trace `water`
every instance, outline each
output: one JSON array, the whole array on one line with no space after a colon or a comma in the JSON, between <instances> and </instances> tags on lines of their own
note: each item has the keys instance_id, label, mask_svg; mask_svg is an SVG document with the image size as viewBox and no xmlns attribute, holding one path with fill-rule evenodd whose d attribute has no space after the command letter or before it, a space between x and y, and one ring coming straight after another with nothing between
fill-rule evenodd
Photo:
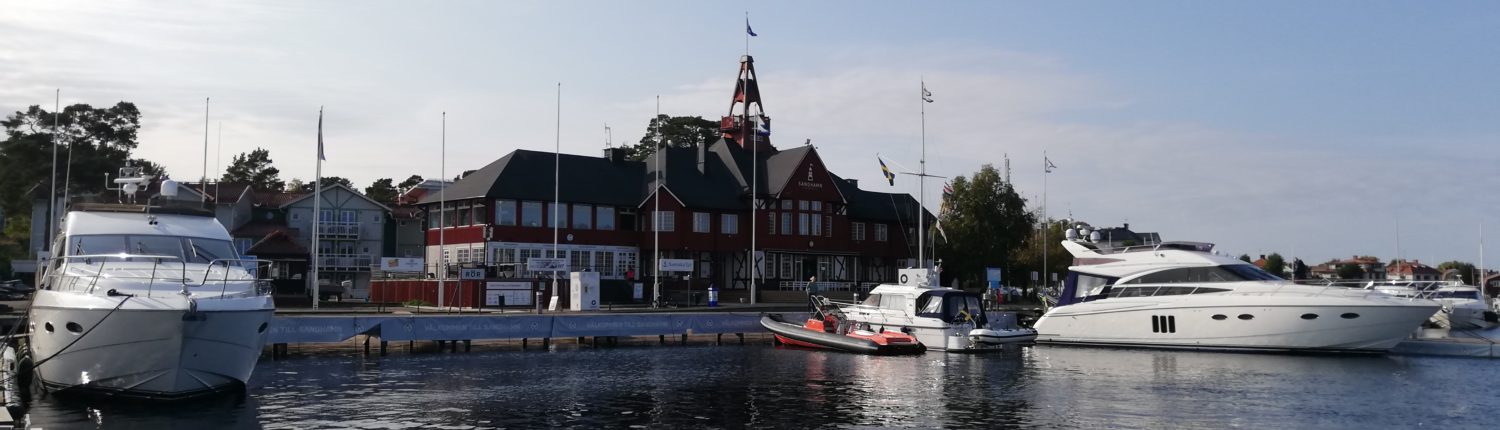
<instances>
[{"instance_id":1,"label":"water","mask_svg":"<svg viewBox=\"0 0 1500 430\"><path fill-rule=\"evenodd\" d=\"M1417 357L1299 356L1034 346L981 355L931 353L909 357L881 357L757 346L637 346L545 352L508 349L466 353L405 353L366 358L344 352L261 362L244 394L171 405L109 402L38 395L30 412L32 426L48 428L429 428L448 429L565 427L588 428L820 428L833 427L986 428L1354 428L1431 427L1449 429L1490 427L1500 406L1500 363L1489 360Z\"/></svg>"}]
</instances>

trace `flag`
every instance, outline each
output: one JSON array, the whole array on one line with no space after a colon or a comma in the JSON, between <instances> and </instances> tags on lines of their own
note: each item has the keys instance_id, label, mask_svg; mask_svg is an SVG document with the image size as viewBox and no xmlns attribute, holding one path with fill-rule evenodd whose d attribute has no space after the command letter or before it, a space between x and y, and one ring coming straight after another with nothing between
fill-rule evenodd
<instances>
[{"instance_id":1,"label":"flag","mask_svg":"<svg viewBox=\"0 0 1500 430\"><path fill-rule=\"evenodd\" d=\"M932 103L933 101L932 97L932 93L925 88L925 82L923 82L921 89L921 96L922 100L928 103Z\"/></svg>"},{"instance_id":2,"label":"flag","mask_svg":"<svg viewBox=\"0 0 1500 430\"><path fill-rule=\"evenodd\" d=\"M326 157L324 153L323 134L323 112L320 108L318 128L318 161L326 161Z\"/></svg>"},{"instance_id":3,"label":"flag","mask_svg":"<svg viewBox=\"0 0 1500 430\"><path fill-rule=\"evenodd\" d=\"M752 29L747 16L746 21L746 31L748 35L752 37L756 37L758 36Z\"/></svg>"},{"instance_id":4,"label":"flag","mask_svg":"<svg viewBox=\"0 0 1500 430\"><path fill-rule=\"evenodd\" d=\"M945 199L949 196L954 193L951 183L945 181L943 188L943 192Z\"/></svg>"},{"instance_id":5,"label":"flag","mask_svg":"<svg viewBox=\"0 0 1500 430\"><path fill-rule=\"evenodd\" d=\"M757 115L754 120L756 127L756 134L762 136L769 136L771 132L768 119L763 116Z\"/></svg>"},{"instance_id":6,"label":"flag","mask_svg":"<svg viewBox=\"0 0 1500 430\"><path fill-rule=\"evenodd\" d=\"M884 176L888 180L889 185L893 186L894 184L895 175L887 166L881 158L877 157L880 164L881 169Z\"/></svg>"},{"instance_id":7,"label":"flag","mask_svg":"<svg viewBox=\"0 0 1500 430\"><path fill-rule=\"evenodd\" d=\"M1045 173L1050 173L1054 169L1058 167L1051 162L1048 158L1044 156L1045 169Z\"/></svg>"},{"instance_id":8,"label":"flag","mask_svg":"<svg viewBox=\"0 0 1500 430\"><path fill-rule=\"evenodd\" d=\"M942 237L945 242L949 241L945 231L941 225L941 218L935 218L934 228Z\"/></svg>"}]
</instances>

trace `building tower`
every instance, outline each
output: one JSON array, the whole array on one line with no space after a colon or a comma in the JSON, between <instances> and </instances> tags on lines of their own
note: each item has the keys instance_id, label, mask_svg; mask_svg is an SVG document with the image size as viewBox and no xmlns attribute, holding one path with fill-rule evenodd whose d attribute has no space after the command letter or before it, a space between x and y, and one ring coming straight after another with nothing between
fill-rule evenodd
<instances>
[{"instance_id":1,"label":"building tower","mask_svg":"<svg viewBox=\"0 0 1500 430\"><path fill-rule=\"evenodd\" d=\"M774 152L775 148L769 142L770 119L764 113L753 64L753 57L744 54L741 59L736 88L729 109L729 114L721 119L720 129L724 138L733 141L745 149Z\"/></svg>"}]
</instances>

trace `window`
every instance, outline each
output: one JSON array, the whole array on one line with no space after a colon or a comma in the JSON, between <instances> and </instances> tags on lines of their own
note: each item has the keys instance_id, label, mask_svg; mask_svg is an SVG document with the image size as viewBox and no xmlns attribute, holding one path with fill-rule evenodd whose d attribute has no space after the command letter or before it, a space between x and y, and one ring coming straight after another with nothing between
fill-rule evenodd
<instances>
[{"instance_id":1,"label":"window","mask_svg":"<svg viewBox=\"0 0 1500 430\"><path fill-rule=\"evenodd\" d=\"M711 233L711 221L710 214L703 212L693 212L693 232L698 233Z\"/></svg>"},{"instance_id":2,"label":"window","mask_svg":"<svg viewBox=\"0 0 1500 430\"><path fill-rule=\"evenodd\" d=\"M596 227L599 230L615 230L615 208L603 206L596 207L597 214Z\"/></svg>"},{"instance_id":3,"label":"window","mask_svg":"<svg viewBox=\"0 0 1500 430\"><path fill-rule=\"evenodd\" d=\"M822 217L816 214L811 214L811 235L816 236L823 236L822 221ZM804 214L805 217L809 215Z\"/></svg>"},{"instance_id":4,"label":"window","mask_svg":"<svg viewBox=\"0 0 1500 430\"><path fill-rule=\"evenodd\" d=\"M772 212L773 213L768 213L769 220L767 234L770 235L775 235L777 230L776 230L777 222L776 221L777 217L776 213Z\"/></svg>"},{"instance_id":5,"label":"window","mask_svg":"<svg viewBox=\"0 0 1500 430\"><path fill-rule=\"evenodd\" d=\"M430 208L426 214L427 228L430 229L436 229L438 226L438 222L440 218L440 215L437 208Z\"/></svg>"},{"instance_id":6,"label":"window","mask_svg":"<svg viewBox=\"0 0 1500 430\"><path fill-rule=\"evenodd\" d=\"M833 224L831 216L824 216L824 237L833 237Z\"/></svg>"},{"instance_id":7,"label":"window","mask_svg":"<svg viewBox=\"0 0 1500 430\"><path fill-rule=\"evenodd\" d=\"M887 225L883 224L875 224L875 240L883 242L888 240L888 232Z\"/></svg>"},{"instance_id":8,"label":"window","mask_svg":"<svg viewBox=\"0 0 1500 430\"><path fill-rule=\"evenodd\" d=\"M786 235L793 235L792 224L793 213L781 213L781 224L780 228L781 234Z\"/></svg>"},{"instance_id":9,"label":"window","mask_svg":"<svg viewBox=\"0 0 1500 430\"><path fill-rule=\"evenodd\" d=\"M522 202L521 215L521 226L532 227L540 227L542 224L542 203L535 201L527 201Z\"/></svg>"},{"instance_id":10,"label":"window","mask_svg":"<svg viewBox=\"0 0 1500 430\"><path fill-rule=\"evenodd\" d=\"M550 206L550 210L547 216L547 227L557 227L561 224L567 223L567 204L559 203L552 203Z\"/></svg>"},{"instance_id":11,"label":"window","mask_svg":"<svg viewBox=\"0 0 1500 430\"><path fill-rule=\"evenodd\" d=\"M462 207L458 209L457 214L459 218L457 225L469 225L474 224L471 215L472 213L469 207Z\"/></svg>"},{"instance_id":12,"label":"window","mask_svg":"<svg viewBox=\"0 0 1500 430\"><path fill-rule=\"evenodd\" d=\"M861 241L865 240L865 223L859 222L851 223L851 235L853 240L857 241Z\"/></svg>"},{"instance_id":13,"label":"window","mask_svg":"<svg viewBox=\"0 0 1500 430\"><path fill-rule=\"evenodd\" d=\"M799 235L809 235L809 214L803 213L799 214L798 231Z\"/></svg>"},{"instance_id":14,"label":"window","mask_svg":"<svg viewBox=\"0 0 1500 430\"><path fill-rule=\"evenodd\" d=\"M517 205L515 200L496 200L497 209L496 214L496 224L503 226L512 226L516 225Z\"/></svg>"},{"instance_id":15,"label":"window","mask_svg":"<svg viewBox=\"0 0 1500 430\"><path fill-rule=\"evenodd\" d=\"M738 234L738 225L737 214L721 214L721 233L726 234Z\"/></svg>"},{"instance_id":16,"label":"window","mask_svg":"<svg viewBox=\"0 0 1500 430\"><path fill-rule=\"evenodd\" d=\"M656 231L671 232L675 231L675 212L667 211L662 211L658 212L655 212L656 226Z\"/></svg>"},{"instance_id":17,"label":"window","mask_svg":"<svg viewBox=\"0 0 1500 430\"><path fill-rule=\"evenodd\" d=\"M484 212L484 205L480 204L476 204L473 209L469 210L474 212L474 215L469 218L474 221L469 224L484 224L485 213Z\"/></svg>"},{"instance_id":18,"label":"window","mask_svg":"<svg viewBox=\"0 0 1500 430\"><path fill-rule=\"evenodd\" d=\"M590 251L586 251L572 250L569 255L570 267L571 271L594 271L599 271L591 266L592 256Z\"/></svg>"},{"instance_id":19,"label":"window","mask_svg":"<svg viewBox=\"0 0 1500 430\"><path fill-rule=\"evenodd\" d=\"M469 249L459 249L455 251L456 257L455 262L460 264L468 262L469 256Z\"/></svg>"},{"instance_id":20,"label":"window","mask_svg":"<svg viewBox=\"0 0 1500 430\"><path fill-rule=\"evenodd\" d=\"M780 274L782 279L792 279L795 277L793 273L793 256L786 254L780 254Z\"/></svg>"},{"instance_id":21,"label":"window","mask_svg":"<svg viewBox=\"0 0 1500 430\"><path fill-rule=\"evenodd\" d=\"M1078 272L1074 272L1071 276L1076 276L1076 288L1074 294L1074 298L1082 298L1101 294L1103 289L1114 282L1116 278L1105 277Z\"/></svg>"},{"instance_id":22,"label":"window","mask_svg":"<svg viewBox=\"0 0 1500 430\"><path fill-rule=\"evenodd\" d=\"M810 208L810 202L805 200L799 200L798 203L798 209L802 211L808 211Z\"/></svg>"},{"instance_id":23,"label":"window","mask_svg":"<svg viewBox=\"0 0 1500 430\"><path fill-rule=\"evenodd\" d=\"M792 200L781 200L780 205L782 210L792 210L794 204Z\"/></svg>"},{"instance_id":24,"label":"window","mask_svg":"<svg viewBox=\"0 0 1500 430\"><path fill-rule=\"evenodd\" d=\"M593 206L585 204L574 204L572 210L572 228L585 230L592 229Z\"/></svg>"},{"instance_id":25,"label":"window","mask_svg":"<svg viewBox=\"0 0 1500 430\"><path fill-rule=\"evenodd\" d=\"M1122 283L1129 284L1189 283L1212 282L1224 282L1270 280L1276 280L1280 279L1254 266L1244 264L1234 265L1192 267L1169 269L1147 274Z\"/></svg>"},{"instance_id":26,"label":"window","mask_svg":"<svg viewBox=\"0 0 1500 430\"><path fill-rule=\"evenodd\" d=\"M810 210L814 212L820 212L824 209L821 201L810 201Z\"/></svg>"}]
</instances>

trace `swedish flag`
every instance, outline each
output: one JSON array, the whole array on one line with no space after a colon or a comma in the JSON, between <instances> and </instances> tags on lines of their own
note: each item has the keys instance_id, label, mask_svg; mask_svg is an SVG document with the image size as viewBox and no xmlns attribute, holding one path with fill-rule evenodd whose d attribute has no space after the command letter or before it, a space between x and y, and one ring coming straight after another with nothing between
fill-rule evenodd
<instances>
[{"instance_id":1,"label":"swedish flag","mask_svg":"<svg viewBox=\"0 0 1500 430\"><path fill-rule=\"evenodd\" d=\"M887 166L881 158L877 157L883 174L888 181L889 185L893 186L894 184L895 175Z\"/></svg>"}]
</instances>

